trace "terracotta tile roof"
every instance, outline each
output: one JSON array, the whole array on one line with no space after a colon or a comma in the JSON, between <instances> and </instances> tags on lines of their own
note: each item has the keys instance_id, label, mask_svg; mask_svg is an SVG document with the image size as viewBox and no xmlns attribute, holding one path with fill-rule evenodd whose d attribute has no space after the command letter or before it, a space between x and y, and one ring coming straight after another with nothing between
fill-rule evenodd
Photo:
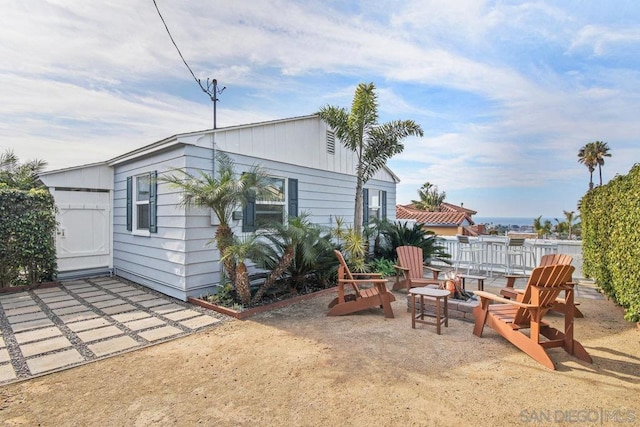
<instances>
[{"instance_id":1,"label":"terracotta tile roof","mask_svg":"<svg viewBox=\"0 0 640 427\"><path fill-rule=\"evenodd\" d=\"M443 202L441 205L442 212L443 211L463 212L465 213L469 215L469 216L477 214L477 211L465 208L461 206L454 205L449 203Z\"/></svg>"},{"instance_id":2,"label":"terracotta tile roof","mask_svg":"<svg viewBox=\"0 0 640 427\"><path fill-rule=\"evenodd\" d=\"M396 205L396 216L397 220L408 219L427 225L444 225L457 226L461 225L466 221L472 226L474 223L469 214L463 211L454 211L448 210L437 212L424 211L416 209L411 205Z\"/></svg>"}]
</instances>

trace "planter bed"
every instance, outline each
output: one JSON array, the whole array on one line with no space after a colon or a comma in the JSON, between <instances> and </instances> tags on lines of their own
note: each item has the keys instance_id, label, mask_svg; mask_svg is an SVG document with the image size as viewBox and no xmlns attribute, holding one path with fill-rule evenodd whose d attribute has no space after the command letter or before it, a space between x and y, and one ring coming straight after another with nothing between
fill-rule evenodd
<instances>
[{"instance_id":1,"label":"planter bed","mask_svg":"<svg viewBox=\"0 0 640 427\"><path fill-rule=\"evenodd\" d=\"M284 307L322 295L336 292L337 287L332 287L318 291L285 299L272 303L250 308L245 310L239 311L223 306L219 305L197 298L189 297L188 300L192 304L215 311L219 313L224 314L237 319L243 320L252 316L268 311Z\"/></svg>"}]
</instances>

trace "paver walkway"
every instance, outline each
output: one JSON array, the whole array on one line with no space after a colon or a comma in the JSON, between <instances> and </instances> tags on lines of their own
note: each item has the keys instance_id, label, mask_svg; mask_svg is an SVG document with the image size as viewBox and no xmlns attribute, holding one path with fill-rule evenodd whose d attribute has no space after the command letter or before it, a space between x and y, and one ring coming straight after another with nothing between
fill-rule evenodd
<instances>
[{"instance_id":1,"label":"paver walkway","mask_svg":"<svg viewBox=\"0 0 640 427\"><path fill-rule=\"evenodd\" d=\"M191 305L119 279L103 277L64 282L58 287L39 289L0 296L0 385L74 366L148 345L183 336L227 318L216 313Z\"/></svg>"}]
</instances>

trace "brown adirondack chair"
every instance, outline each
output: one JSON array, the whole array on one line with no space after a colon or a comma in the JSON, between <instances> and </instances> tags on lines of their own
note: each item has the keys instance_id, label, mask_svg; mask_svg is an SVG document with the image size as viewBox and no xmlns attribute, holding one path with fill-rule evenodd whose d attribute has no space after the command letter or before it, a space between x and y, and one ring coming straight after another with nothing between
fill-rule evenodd
<instances>
[{"instance_id":1,"label":"brown adirondack chair","mask_svg":"<svg viewBox=\"0 0 640 427\"><path fill-rule=\"evenodd\" d=\"M420 287L428 285L439 285L438 275L442 270L424 265L423 260L423 249L415 246L400 246L396 248L399 265L393 266L396 270L396 280L393 286L392 290L397 290L404 289L408 291L413 287ZM431 271L433 278L431 279L423 277L425 269Z\"/></svg>"},{"instance_id":2,"label":"brown adirondack chair","mask_svg":"<svg viewBox=\"0 0 640 427\"><path fill-rule=\"evenodd\" d=\"M513 299L520 299L524 290L516 289L514 288L516 279L521 278L528 278L528 276L518 275L505 275L507 282L505 287L499 293L506 298ZM539 266L543 266L555 264L570 265L573 259L570 255L562 254L549 254L542 256ZM559 296L554 303L554 305L551 310L556 312L563 313L567 310L567 305L565 299ZM573 315L577 318L583 318L584 314L578 308L579 303L574 302L573 311ZM567 278L567 282L572 282L572 278L570 274Z\"/></svg>"},{"instance_id":3,"label":"brown adirondack chair","mask_svg":"<svg viewBox=\"0 0 640 427\"><path fill-rule=\"evenodd\" d=\"M555 365L546 352L546 348L561 347L570 354L584 361L591 363L592 359L581 344L573 338L573 311L569 310L565 313L564 332L552 327L543 320L544 315L550 310L559 294L564 291L567 304L573 304L573 284L566 279L574 270L574 266L554 264L535 268L530 276L521 301L511 300L483 291L474 292L480 299L480 305L473 310L476 320L473 332L476 336L481 337L485 324L490 327L541 364L550 369L555 369ZM529 334L522 333L529 328ZM500 304L490 304L491 300ZM547 339L541 339L541 335Z\"/></svg>"},{"instance_id":4,"label":"brown adirondack chair","mask_svg":"<svg viewBox=\"0 0 640 427\"><path fill-rule=\"evenodd\" d=\"M340 263L338 271L338 296L329 305L329 309L328 316L338 316L352 313L374 307L378 307L382 308L386 318L394 318L391 302L395 301L395 297L387 290L386 286L387 280L380 278L380 274L362 273L351 273L342 255L339 251L333 250ZM353 293L345 294L345 285L351 286ZM367 288L362 288L358 285L373 284L373 287ZM365 279L356 278L364 276L370 277Z\"/></svg>"}]
</instances>

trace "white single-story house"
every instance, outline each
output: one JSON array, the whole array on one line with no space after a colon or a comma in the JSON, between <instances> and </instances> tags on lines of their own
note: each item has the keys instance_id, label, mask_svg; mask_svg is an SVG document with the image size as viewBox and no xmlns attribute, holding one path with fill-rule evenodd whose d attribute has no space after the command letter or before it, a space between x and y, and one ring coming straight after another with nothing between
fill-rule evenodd
<instances>
[{"instance_id":1,"label":"white single-story house","mask_svg":"<svg viewBox=\"0 0 640 427\"><path fill-rule=\"evenodd\" d=\"M281 220L307 212L314 223L332 227L337 216L352 223L356 180L355 175L356 155L335 139L334 134L317 115L306 116L175 135L104 162L46 172L39 176L54 196L58 210L59 229L56 241L60 279L102 274L113 274L182 300L214 291L220 280L219 251L210 242L214 235L217 219L209 209L179 207L180 191L154 178L178 169L214 173L216 153L223 150L235 161L238 174L258 163L270 172L281 193L280 201L259 202L246 211L234 213L233 231L238 234L251 231L256 218L267 216ZM365 186L365 221L370 215L395 221L397 176L385 166Z\"/></svg>"}]
</instances>

